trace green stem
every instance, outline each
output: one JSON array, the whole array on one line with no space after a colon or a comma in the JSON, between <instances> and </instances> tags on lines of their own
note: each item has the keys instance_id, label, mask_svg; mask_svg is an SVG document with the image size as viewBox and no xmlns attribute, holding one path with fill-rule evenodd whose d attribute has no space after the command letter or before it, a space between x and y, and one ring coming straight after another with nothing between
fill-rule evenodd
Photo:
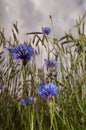
<instances>
[{"instance_id":1,"label":"green stem","mask_svg":"<svg viewBox=\"0 0 86 130\"><path fill-rule=\"evenodd\" d=\"M31 115L31 130L34 130L34 106L33 104Z\"/></svg>"},{"instance_id":2,"label":"green stem","mask_svg":"<svg viewBox=\"0 0 86 130\"><path fill-rule=\"evenodd\" d=\"M54 127L54 123L53 125L54 121L54 117L55 119L54 114L54 98L53 101L52 100L49 104L50 108L50 121L51 123L50 130L52 130L52 128L55 130Z\"/></svg>"},{"instance_id":3,"label":"green stem","mask_svg":"<svg viewBox=\"0 0 86 130\"><path fill-rule=\"evenodd\" d=\"M23 66L22 72L23 84L23 97L26 98L27 98L28 94L28 89L26 83L26 73L25 66Z\"/></svg>"}]
</instances>

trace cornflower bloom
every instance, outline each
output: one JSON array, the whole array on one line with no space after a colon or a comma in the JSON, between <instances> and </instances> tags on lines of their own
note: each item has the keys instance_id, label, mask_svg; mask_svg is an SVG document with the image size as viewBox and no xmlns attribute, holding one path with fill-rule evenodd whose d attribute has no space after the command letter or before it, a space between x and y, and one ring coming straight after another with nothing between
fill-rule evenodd
<instances>
[{"instance_id":1,"label":"cornflower bloom","mask_svg":"<svg viewBox=\"0 0 86 130\"><path fill-rule=\"evenodd\" d=\"M48 99L52 99L53 96L57 94L58 90L58 88L55 84L51 83L47 83L49 84L41 85L40 84L40 89L39 87L36 91L40 96L41 94L41 97Z\"/></svg>"},{"instance_id":2,"label":"cornflower bloom","mask_svg":"<svg viewBox=\"0 0 86 130\"><path fill-rule=\"evenodd\" d=\"M80 54L82 50L80 47L75 48L75 51L79 53L77 54Z\"/></svg>"},{"instance_id":3,"label":"cornflower bloom","mask_svg":"<svg viewBox=\"0 0 86 130\"><path fill-rule=\"evenodd\" d=\"M54 59L49 59L45 60L45 66L49 68L55 67L57 64L56 60Z\"/></svg>"},{"instance_id":4,"label":"cornflower bloom","mask_svg":"<svg viewBox=\"0 0 86 130\"><path fill-rule=\"evenodd\" d=\"M28 96L28 102L33 103L34 102L34 98L30 96L29 98Z\"/></svg>"},{"instance_id":5,"label":"cornflower bloom","mask_svg":"<svg viewBox=\"0 0 86 130\"><path fill-rule=\"evenodd\" d=\"M23 65L26 65L27 62L30 61L34 53L34 49L30 46L32 45L28 45L25 43L23 44L21 44L14 47L11 47L7 48L8 51L12 53L13 58L17 60L22 60L23 61Z\"/></svg>"},{"instance_id":6,"label":"cornflower bloom","mask_svg":"<svg viewBox=\"0 0 86 130\"><path fill-rule=\"evenodd\" d=\"M42 29L42 33L48 35L52 32L51 31L50 27L43 27Z\"/></svg>"},{"instance_id":7,"label":"cornflower bloom","mask_svg":"<svg viewBox=\"0 0 86 130\"><path fill-rule=\"evenodd\" d=\"M0 91L2 88L2 84L0 84Z\"/></svg>"},{"instance_id":8,"label":"cornflower bloom","mask_svg":"<svg viewBox=\"0 0 86 130\"><path fill-rule=\"evenodd\" d=\"M27 103L26 99L21 99L21 103L24 107L25 105L26 107Z\"/></svg>"}]
</instances>

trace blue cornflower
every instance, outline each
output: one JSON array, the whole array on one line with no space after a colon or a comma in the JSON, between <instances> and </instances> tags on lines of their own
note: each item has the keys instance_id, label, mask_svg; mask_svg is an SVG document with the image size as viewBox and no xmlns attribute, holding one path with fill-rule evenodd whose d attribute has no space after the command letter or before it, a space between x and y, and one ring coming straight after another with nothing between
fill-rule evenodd
<instances>
[{"instance_id":1,"label":"blue cornflower","mask_svg":"<svg viewBox=\"0 0 86 130\"><path fill-rule=\"evenodd\" d=\"M30 46L32 45L28 45L26 43L18 45L14 47L9 48L11 47L7 48L8 51L12 53L13 58L17 60L22 60L24 65L29 61L30 61L34 53L34 49Z\"/></svg>"},{"instance_id":2,"label":"blue cornflower","mask_svg":"<svg viewBox=\"0 0 86 130\"><path fill-rule=\"evenodd\" d=\"M82 48L79 47L75 48L75 51L79 53L80 55L81 51L81 49Z\"/></svg>"},{"instance_id":3,"label":"blue cornflower","mask_svg":"<svg viewBox=\"0 0 86 130\"><path fill-rule=\"evenodd\" d=\"M58 64L57 63L55 59L49 59L45 60L45 65L50 68L54 67Z\"/></svg>"},{"instance_id":4,"label":"blue cornflower","mask_svg":"<svg viewBox=\"0 0 86 130\"><path fill-rule=\"evenodd\" d=\"M29 98L28 96L28 102L33 103L34 102L34 98L30 96Z\"/></svg>"},{"instance_id":5,"label":"blue cornflower","mask_svg":"<svg viewBox=\"0 0 86 130\"><path fill-rule=\"evenodd\" d=\"M47 35L51 33L51 31L50 27L43 27L42 29L42 33Z\"/></svg>"},{"instance_id":6,"label":"blue cornflower","mask_svg":"<svg viewBox=\"0 0 86 130\"><path fill-rule=\"evenodd\" d=\"M53 73L53 77L57 78L57 73Z\"/></svg>"},{"instance_id":7,"label":"blue cornflower","mask_svg":"<svg viewBox=\"0 0 86 130\"><path fill-rule=\"evenodd\" d=\"M0 84L0 91L2 88L2 84Z\"/></svg>"},{"instance_id":8,"label":"blue cornflower","mask_svg":"<svg viewBox=\"0 0 86 130\"><path fill-rule=\"evenodd\" d=\"M41 97L45 98L50 99L55 95L56 95L58 91L58 87L54 84L53 83L50 83L46 84L43 86L39 86L41 87L37 89L36 91L40 96L41 94Z\"/></svg>"},{"instance_id":9,"label":"blue cornflower","mask_svg":"<svg viewBox=\"0 0 86 130\"><path fill-rule=\"evenodd\" d=\"M46 82L41 82L40 85L41 89L42 88L46 85Z\"/></svg>"},{"instance_id":10,"label":"blue cornflower","mask_svg":"<svg viewBox=\"0 0 86 130\"><path fill-rule=\"evenodd\" d=\"M26 99L21 99L21 103L24 107L25 105L26 107L27 103Z\"/></svg>"}]
</instances>

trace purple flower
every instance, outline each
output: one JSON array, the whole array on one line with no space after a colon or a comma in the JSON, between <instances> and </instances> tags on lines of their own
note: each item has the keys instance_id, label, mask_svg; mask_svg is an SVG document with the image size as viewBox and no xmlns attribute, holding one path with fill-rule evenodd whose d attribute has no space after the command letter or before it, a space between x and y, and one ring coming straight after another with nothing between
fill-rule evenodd
<instances>
[{"instance_id":1,"label":"purple flower","mask_svg":"<svg viewBox=\"0 0 86 130\"><path fill-rule=\"evenodd\" d=\"M41 87L37 89L36 91L40 96L41 94L41 97L49 99L53 97L52 96L56 95L58 91L58 87L54 84L53 83L50 83L46 84L42 86L39 86Z\"/></svg>"},{"instance_id":2,"label":"purple flower","mask_svg":"<svg viewBox=\"0 0 86 130\"><path fill-rule=\"evenodd\" d=\"M30 61L34 53L34 49L29 45L28 46L25 42L24 44L21 44L14 47L11 47L7 48L8 51L12 53L13 58L17 60L21 60L25 63L23 64L26 64L26 62Z\"/></svg>"},{"instance_id":3,"label":"purple flower","mask_svg":"<svg viewBox=\"0 0 86 130\"><path fill-rule=\"evenodd\" d=\"M24 107L25 105L26 107L27 103L26 99L21 99L21 103Z\"/></svg>"},{"instance_id":4,"label":"purple flower","mask_svg":"<svg viewBox=\"0 0 86 130\"><path fill-rule=\"evenodd\" d=\"M82 50L82 48L77 46L75 49L76 52L78 52L78 54L81 54Z\"/></svg>"},{"instance_id":5,"label":"purple flower","mask_svg":"<svg viewBox=\"0 0 86 130\"><path fill-rule=\"evenodd\" d=\"M2 85L0 83L0 91L2 89Z\"/></svg>"},{"instance_id":6,"label":"purple flower","mask_svg":"<svg viewBox=\"0 0 86 130\"><path fill-rule=\"evenodd\" d=\"M49 59L45 60L45 65L50 68L54 67L58 64L57 63L55 59Z\"/></svg>"},{"instance_id":7,"label":"purple flower","mask_svg":"<svg viewBox=\"0 0 86 130\"><path fill-rule=\"evenodd\" d=\"M47 35L51 33L51 31L50 27L45 27L43 28L42 29L42 33Z\"/></svg>"},{"instance_id":8,"label":"purple flower","mask_svg":"<svg viewBox=\"0 0 86 130\"><path fill-rule=\"evenodd\" d=\"M33 103L34 102L34 98L32 97L28 97L28 102Z\"/></svg>"},{"instance_id":9,"label":"purple flower","mask_svg":"<svg viewBox=\"0 0 86 130\"><path fill-rule=\"evenodd\" d=\"M57 78L57 73L53 73L53 77Z\"/></svg>"},{"instance_id":10,"label":"purple flower","mask_svg":"<svg viewBox=\"0 0 86 130\"><path fill-rule=\"evenodd\" d=\"M42 88L46 85L46 82L41 82L40 85L41 89Z\"/></svg>"}]
</instances>

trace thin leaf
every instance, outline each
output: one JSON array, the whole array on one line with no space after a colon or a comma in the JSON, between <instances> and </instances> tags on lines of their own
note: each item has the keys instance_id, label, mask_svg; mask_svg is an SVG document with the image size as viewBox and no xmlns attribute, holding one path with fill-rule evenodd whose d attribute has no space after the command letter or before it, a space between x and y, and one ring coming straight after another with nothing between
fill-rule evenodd
<instances>
[{"instance_id":1,"label":"thin leaf","mask_svg":"<svg viewBox=\"0 0 86 130\"><path fill-rule=\"evenodd\" d=\"M19 34L19 31L17 25L17 21L16 24L13 24L14 29L16 30L17 34Z\"/></svg>"},{"instance_id":2,"label":"thin leaf","mask_svg":"<svg viewBox=\"0 0 86 130\"><path fill-rule=\"evenodd\" d=\"M26 33L26 35L30 35L37 34L42 34L42 32L29 32L31 33Z\"/></svg>"}]
</instances>

